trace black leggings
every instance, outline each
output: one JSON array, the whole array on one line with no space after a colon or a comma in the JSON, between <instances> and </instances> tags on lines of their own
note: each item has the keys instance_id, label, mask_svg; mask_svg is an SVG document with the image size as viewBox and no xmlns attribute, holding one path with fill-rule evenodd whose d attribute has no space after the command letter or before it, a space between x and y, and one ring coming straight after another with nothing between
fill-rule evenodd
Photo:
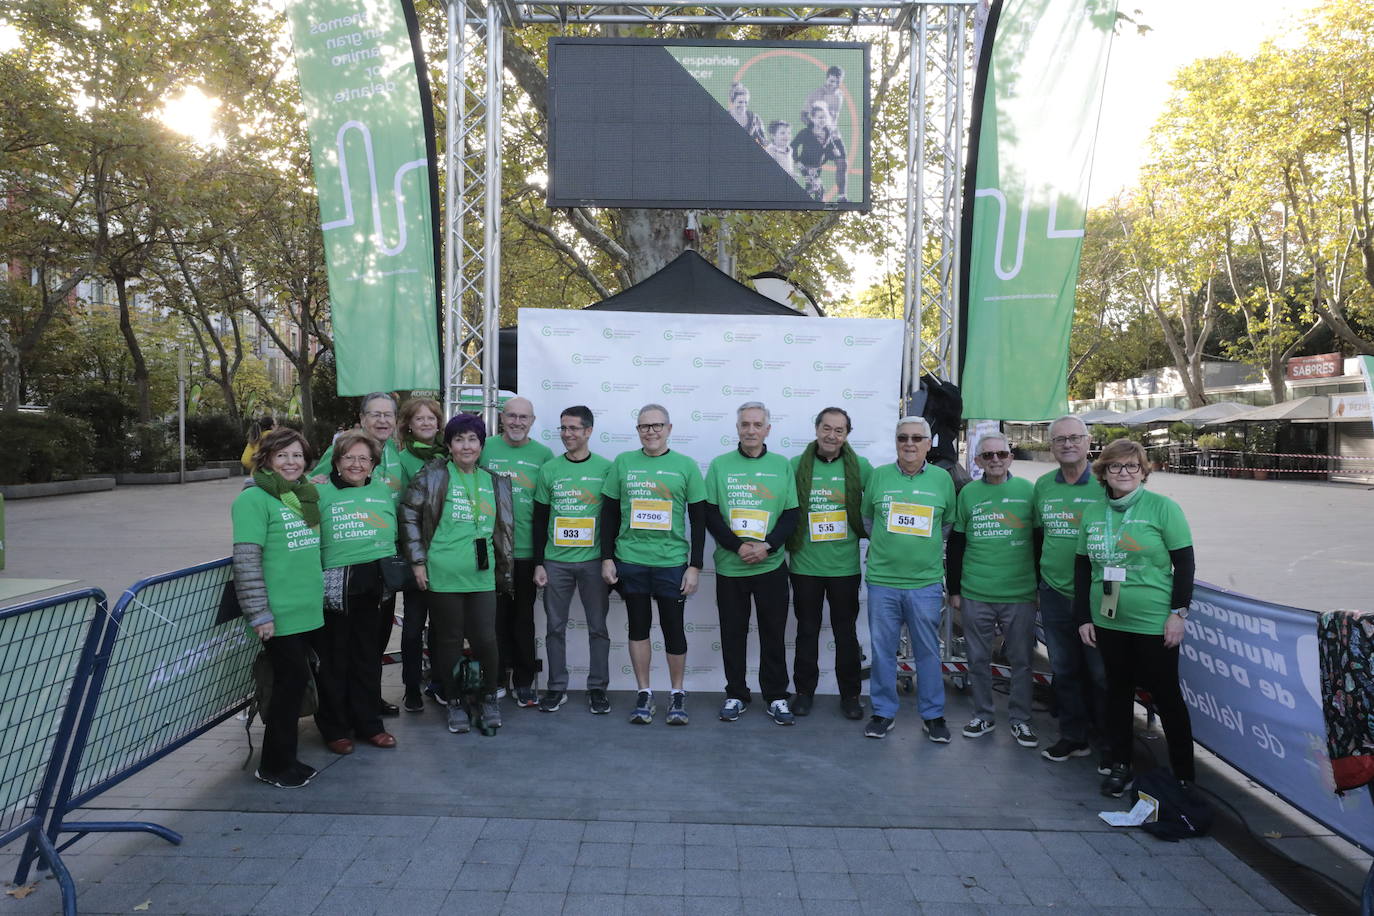
<instances>
[{"instance_id":1,"label":"black leggings","mask_svg":"<svg viewBox=\"0 0 1374 916\"><path fill-rule=\"evenodd\" d=\"M1130 764L1133 756L1134 697L1137 686L1148 692L1161 720L1168 748L1171 769L1176 778L1191 781L1195 778L1193 741L1189 711L1180 689L1178 670L1179 648L1165 648L1162 635L1147 635L1114 630L1099 626L1096 630L1097 644L1102 657L1107 680L1106 725L1112 761L1119 764Z\"/></svg>"},{"instance_id":2,"label":"black leggings","mask_svg":"<svg viewBox=\"0 0 1374 916\"><path fill-rule=\"evenodd\" d=\"M659 596L654 598L658 605L660 628L663 634L666 653L670 655L685 655L687 651L684 624L684 600L680 598L668 598ZM628 621L629 637L630 641L643 641L649 639L652 620L651 595L638 594L625 596Z\"/></svg>"}]
</instances>

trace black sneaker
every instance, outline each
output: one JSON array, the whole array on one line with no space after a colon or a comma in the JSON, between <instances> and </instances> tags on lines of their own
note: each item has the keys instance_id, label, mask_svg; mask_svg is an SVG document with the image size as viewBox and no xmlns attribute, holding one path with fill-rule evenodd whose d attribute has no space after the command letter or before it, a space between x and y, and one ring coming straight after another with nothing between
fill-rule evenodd
<instances>
[{"instance_id":1,"label":"black sneaker","mask_svg":"<svg viewBox=\"0 0 1374 916\"><path fill-rule=\"evenodd\" d=\"M852 720L858 720L863 718L863 706L859 696L842 696L840 702L841 711L845 718Z\"/></svg>"},{"instance_id":2,"label":"black sneaker","mask_svg":"<svg viewBox=\"0 0 1374 916\"><path fill-rule=\"evenodd\" d=\"M422 692L440 705L447 707L449 704L447 699L443 694L443 687L437 682L431 682Z\"/></svg>"},{"instance_id":3,"label":"black sneaker","mask_svg":"<svg viewBox=\"0 0 1374 916\"><path fill-rule=\"evenodd\" d=\"M814 695L807 693L797 693L789 705L791 711L794 716L808 716L812 710L814 703Z\"/></svg>"},{"instance_id":4,"label":"black sneaker","mask_svg":"<svg viewBox=\"0 0 1374 916\"><path fill-rule=\"evenodd\" d=\"M538 702L538 707L540 711L553 713L566 702L567 698L566 692L562 691L548 690L543 693Z\"/></svg>"},{"instance_id":5,"label":"black sneaker","mask_svg":"<svg viewBox=\"0 0 1374 916\"><path fill-rule=\"evenodd\" d=\"M318 774L317 770L309 765L298 760L292 765L293 770L303 777L307 783L313 779Z\"/></svg>"},{"instance_id":6,"label":"black sneaker","mask_svg":"<svg viewBox=\"0 0 1374 916\"><path fill-rule=\"evenodd\" d=\"M424 700L423 695L418 687L411 686L406 688L403 700L403 707L407 712L414 713L422 712L424 708Z\"/></svg>"},{"instance_id":7,"label":"black sneaker","mask_svg":"<svg viewBox=\"0 0 1374 916\"><path fill-rule=\"evenodd\" d=\"M522 708L536 708L539 704L536 692L533 687L521 687L515 689L516 705Z\"/></svg>"},{"instance_id":8,"label":"black sneaker","mask_svg":"<svg viewBox=\"0 0 1374 916\"><path fill-rule=\"evenodd\" d=\"M589 709L592 714L601 715L608 714L611 710L611 706L605 690L594 688L587 691L587 700Z\"/></svg>"},{"instance_id":9,"label":"black sneaker","mask_svg":"<svg viewBox=\"0 0 1374 916\"><path fill-rule=\"evenodd\" d=\"M864 735L869 738L882 739L895 727L895 720L891 718L874 715L870 719L865 728Z\"/></svg>"},{"instance_id":10,"label":"black sneaker","mask_svg":"<svg viewBox=\"0 0 1374 916\"><path fill-rule=\"evenodd\" d=\"M1108 776L1112 771L1113 766L1110 757L1104 752L1099 758L1097 766L1097 774L1104 776Z\"/></svg>"},{"instance_id":11,"label":"black sneaker","mask_svg":"<svg viewBox=\"0 0 1374 916\"><path fill-rule=\"evenodd\" d=\"M1085 742L1075 742L1062 738L1041 752L1041 756L1048 760L1056 762L1063 762L1073 757L1083 757L1091 755L1092 751L1090 746Z\"/></svg>"},{"instance_id":12,"label":"black sneaker","mask_svg":"<svg viewBox=\"0 0 1374 916\"><path fill-rule=\"evenodd\" d=\"M1100 791L1103 796L1119 798L1133 785L1133 775L1130 767L1125 765L1113 765L1108 776L1103 781L1100 787Z\"/></svg>"},{"instance_id":13,"label":"black sneaker","mask_svg":"<svg viewBox=\"0 0 1374 916\"><path fill-rule=\"evenodd\" d=\"M930 741L937 743L949 743L951 739L951 733L945 722L944 716L931 719L923 720L923 729Z\"/></svg>"},{"instance_id":14,"label":"black sneaker","mask_svg":"<svg viewBox=\"0 0 1374 916\"><path fill-rule=\"evenodd\" d=\"M255 771L255 778L274 787L290 789L303 787L308 784L309 778L293 766L280 773L269 773L259 769Z\"/></svg>"}]
</instances>

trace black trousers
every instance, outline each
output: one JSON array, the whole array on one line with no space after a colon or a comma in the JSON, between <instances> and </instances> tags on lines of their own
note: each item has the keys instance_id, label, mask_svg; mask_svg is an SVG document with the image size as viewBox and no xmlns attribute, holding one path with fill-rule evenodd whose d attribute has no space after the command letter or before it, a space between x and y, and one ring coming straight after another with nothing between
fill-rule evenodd
<instances>
[{"instance_id":1,"label":"black trousers","mask_svg":"<svg viewBox=\"0 0 1374 916\"><path fill-rule=\"evenodd\" d=\"M493 694L499 685L496 671L498 652L495 623L497 602L494 592L458 593L429 592L431 653L434 675L442 684L443 694L452 705L462 699L454 682L453 669L462 658L465 639L481 667L484 692Z\"/></svg>"},{"instance_id":2,"label":"black trousers","mask_svg":"<svg viewBox=\"0 0 1374 916\"><path fill-rule=\"evenodd\" d=\"M423 636L428 617L428 592L417 589L407 589L404 593L404 606L401 641L402 671L402 682L408 688L420 688L422 679L424 642Z\"/></svg>"},{"instance_id":3,"label":"black trousers","mask_svg":"<svg viewBox=\"0 0 1374 916\"><path fill-rule=\"evenodd\" d=\"M751 698L746 676L747 641L752 599L757 614L760 652L759 683L765 702L789 698L785 640L789 596L787 567L784 563L773 571L753 576L736 577L716 575L716 590L727 697L749 702Z\"/></svg>"},{"instance_id":4,"label":"black trousers","mask_svg":"<svg viewBox=\"0 0 1374 916\"><path fill-rule=\"evenodd\" d=\"M285 636L275 636L262 643L272 666L273 684L270 704L262 713L264 732L259 768L264 774L281 774L297 761L300 708L310 674L308 658L310 633Z\"/></svg>"},{"instance_id":5,"label":"black trousers","mask_svg":"<svg viewBox=\"0 0 1374 916\"><path fill-rule=\"evenodd\" d=\"M516 559L514 569L514 596L510 597L498 592L496 623L499 657L497 685L505 685L505 671L512 670L513 687L526 688L533 685L538 666L535 643L534 608L537 589L533 581L533 572L536 564L533 559Z\"/></svg>"},{"instance_id":6,"label":"black trousers","mask_svg":"<svg viewBox=\"0 0 1374 916\"><path fill-rule=\"evenodd\" d=\"M352 737L364 739L385 731L380 718L382 657L376 650L377 621L386 613L381 606L381 592L344 595L344 612L325 611L323 628L311 632L311 642L319 658L319 670L316 678L319 701L315 722L325 742Z\"/></svg>"},{"instance_id":7,"label":"black trousers","mask_svg":"<svg viewBox=\"0 0 1374 916\"><path fill-rule=\"evenodd\" d=\"M1162 635L1143 635L1099 627L1095 630L1107 678L1106 727L1112 761L1119 764L1130 764L1133 757L1134 698L1137 687L1148 691L1162 723L1168 749L1171 769L1176 778L1192 781L1195 777L1193 740L1189 710L1181 692L1178 671L1179 648L1165 648Z\"/></svg>"},{"instance_id":8,"label":"black trousers","mask_svg":"<svg viewBox=\"0 0 1374 916\"><path fill-rule=\"evenodd\" d=\"M859 607L860 576L814 576L792 573L790 579L797 627L793 679L797 694L814 694L819 678L819 640L822 624L824 602L829 601L831 625L835 647L835 673L841 696L858 697L861 692L861 649L856 630Z\"/></svg>"},{"instance_id":9,"label":"black trousers","mask_svg":"<svg viewBox=\"0 0 1374 916\"><path fill-rule=\"evenodd\" d=\"M386 653L391 637L393 628L397 596L394 592L381 604L381 608L384 613L375 620L376 626L376 653L379 657Z\"/></svg>"}]
</instances>

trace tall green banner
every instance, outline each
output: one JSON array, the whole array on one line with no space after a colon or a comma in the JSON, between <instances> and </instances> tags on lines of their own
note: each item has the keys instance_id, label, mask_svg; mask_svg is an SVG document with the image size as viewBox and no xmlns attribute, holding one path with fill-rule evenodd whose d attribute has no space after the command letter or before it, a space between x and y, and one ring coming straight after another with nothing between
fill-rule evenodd
<instances>
[{"instance_id":1,"label":"tall green banner","mask_svg":"<svg viewBox=\"0 0 1374 916\"><path fill-rule=\"evenodd\" d=\"M354 395L401 389L439 389L437 183L429 93L413 7L405 0L294 0L287 5L308 124L326 255L339 394Z\"/></svg>"},{"instance_id":2,"label":"tall green banner","mask_svg":"<svg viewBox=\"0 0 1374 916\"><path fill-rule=\"evenodd\" d=\"M999 0L992 9L981 54L973 120L977 128L970 149L971 168L965 190L960 350L960 376L965 416L1015 420L1047 420L1064 412L1067 406L1066 367L1093 149L1117 0Z\"/></svg>"}]
</instances>

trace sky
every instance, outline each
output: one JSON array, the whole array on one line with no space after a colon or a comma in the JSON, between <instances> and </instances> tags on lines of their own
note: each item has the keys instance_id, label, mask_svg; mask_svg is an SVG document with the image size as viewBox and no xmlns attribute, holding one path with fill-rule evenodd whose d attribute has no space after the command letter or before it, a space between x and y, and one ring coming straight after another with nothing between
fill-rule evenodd
<instances>
[{"instance_id":1,"label":"sky","mask_svg":"<svg viewBox=\"0 0 1374 916\"><path fill-rule=\"evenodd\" d=\"M1256 51L1263 40L1293 34L1304 15L1319 4L1319 0L1120 0L1119 9L1154 29L1142 37L1129 27L1116 37L1111 50L1090 193L1090 206L1106 202L1119 190L1134 183L1135 177L1147 154L1145 144L1150 130L1170 95L1169 83L1178 69L1196 59L1230 52L1245 55Z\"/></svg>"}]
</instances>

